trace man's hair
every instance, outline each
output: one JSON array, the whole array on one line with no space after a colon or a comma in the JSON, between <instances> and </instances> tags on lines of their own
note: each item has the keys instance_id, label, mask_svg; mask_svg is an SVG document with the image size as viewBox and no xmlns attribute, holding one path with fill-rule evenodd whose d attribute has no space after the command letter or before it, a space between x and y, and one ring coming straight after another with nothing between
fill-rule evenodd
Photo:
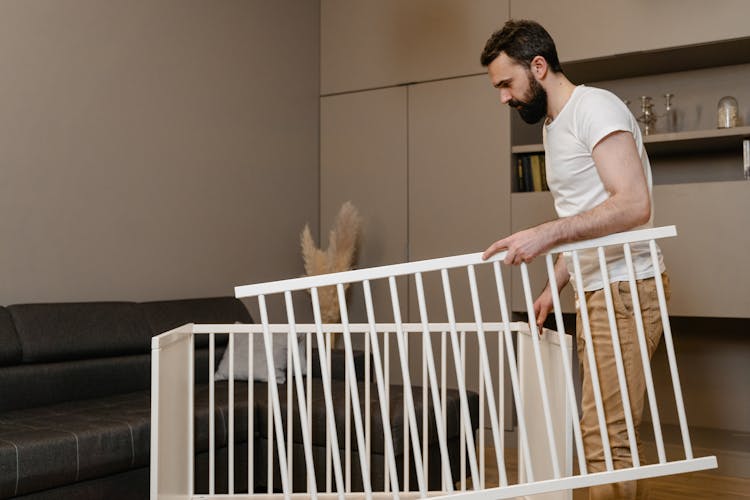
<instances>
[{"instance_id":1,"label":"man's hair","mask_svg":"<svg viewBox=\"0 0 750 500\"><path fill-rule=\"evenodd\" d=\"M508 20L503 27L492 34L486 43L480 59L482 66L486 67L499 56L501 52L505 52L512 59L530 69L532 59L537 56L543 56L551 70L556 73L562 73L554 41L547 31L537 22L529 20Z\"/></svg>"}]
</instances>

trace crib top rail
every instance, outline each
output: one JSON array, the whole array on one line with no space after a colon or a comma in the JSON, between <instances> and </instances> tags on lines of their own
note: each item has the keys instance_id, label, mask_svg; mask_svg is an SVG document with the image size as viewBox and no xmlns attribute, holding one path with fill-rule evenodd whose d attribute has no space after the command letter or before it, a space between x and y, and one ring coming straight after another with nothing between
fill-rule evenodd
<instances>
[{"instance_id":1,"label":"crib top rail","mask_svg":"<svg viewBox=\"0 0 750 500\"><path fill-rule=\"evenodd\" d=\"M505 258L506 252L496 254L486 261L482 259L482 252L425 260L315 276L311 276L235 287L235 297L243 298L309 289L348 283L387 278L452 268L469 266L501 261ZM676 226L659 227L619 233L580 242L560 245L547 252L553 254L628 243L647 241L676 236Z\"/></svg>"}]
</instances>

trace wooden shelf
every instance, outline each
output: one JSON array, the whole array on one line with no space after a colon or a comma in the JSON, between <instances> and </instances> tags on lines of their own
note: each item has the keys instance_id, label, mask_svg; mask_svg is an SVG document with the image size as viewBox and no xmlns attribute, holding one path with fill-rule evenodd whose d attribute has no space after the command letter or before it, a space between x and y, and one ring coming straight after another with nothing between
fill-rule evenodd
<instances>
[{"instance_id":1,"label":"wooden shelf","mask_svg":"<svg viewBox=\"0 0 750 500\"><path fill-rule=\"evenodd\" d=\"M649 155L654 155L699 152L728 151L736 147L739 155L741 151L741 143L743 139L750 137L750 126L745 126L725 129L704 130L654 134L644 137L644 142ZM543 144L514 145L511 149L512 154L544 153Z\"/></svg>"},{"instance_id":2,"label":"wooden shelf","mask_svg":"<svg viewBox=\"0 0 750 500\"><path fill-rule=\"evenodd\" d=\"M648 153L656 155L663 154L699 152L726 151L736 148L738 154L741 154L742 140L750 136L750 126L732 128L657 134L644 137L644 143Z\"/></svg>"}]
</instances>

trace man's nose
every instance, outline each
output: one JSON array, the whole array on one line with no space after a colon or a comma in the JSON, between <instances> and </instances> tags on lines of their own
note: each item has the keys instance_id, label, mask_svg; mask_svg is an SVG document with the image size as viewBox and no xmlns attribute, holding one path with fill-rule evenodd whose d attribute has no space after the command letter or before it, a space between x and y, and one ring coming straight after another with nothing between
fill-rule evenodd
<instances>
[{"instance_id":1,"label":"man's nose","mask_svg":"<svg viewBox=\"0 0 750 500\"><path fill-rule=\"evenodd\" d=\"M506 104L510 101L512 97L508 89L500 89L500 96L501 102L502 104Z\"/></svg>"}]
</instances>

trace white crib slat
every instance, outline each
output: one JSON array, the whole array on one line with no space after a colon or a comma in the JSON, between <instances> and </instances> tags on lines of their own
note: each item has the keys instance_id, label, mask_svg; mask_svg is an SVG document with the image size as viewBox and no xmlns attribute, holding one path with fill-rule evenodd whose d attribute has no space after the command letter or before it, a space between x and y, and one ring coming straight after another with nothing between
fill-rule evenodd
<instances>
[{"instance_id":1,"label":"white crib slat","mask_svg":"<svg viewBox=\"0 0 750 500\"><path fill-rule=\"evenodd\" d=\"M331 442L331 436L336 434L335 426L332 430L327 427L326 430L326 491L330 493L332 491L331 464L332 457ZM332 341L331 336L331 332L327 332L325 336L325 348L327 369L329 374L331 373L332 364L331 357L331 345ZM315 318L316 326L321 321L320 316L319 301L317 288L312 288L311 292L314 298L313 304L315 305L314 310L317 310ZM338 488L338 491L343 491L343 487Z\"/></svg>"},{"instance_id":2,"label":"white crib slat","mask_svg":"<svg viewBox=\"0 0 750 500\"><path fill-rule=\"evenodd\" d=\"M689 433L686 417L680 382L676 361L670 322L667 309L663 280L660 271L659 260L655 240L649 242L653 268L655 271L655 281L663 329L663 335L669 363L679 421L686 459L693 459L693 453Z\"/></svg>"},{"instance_id":3,"label":"white crib slat","mask_svg":"<svg viewBox=\"0 0 750 500\"><path fill-rule=\"evenodd\" d=\"M385 468L386 483L383 491L388 492L388 480L390 475L391 488L394 499L398 499L399 489L397 473L397 468L393 444L393 439L391 427L389 407L387 403L389 400L387 393L387 382L384 377L378 340L371 289L369 281L365 279L363 286L367 318L370 329L369 340L372 346L372 353L374 360L375 372L377 388L379 396L381 412L381 418L384 434Z\"/></svg>"},{"instance_id":4,"label":"white crib slat","mask_svg":"<svg viewBox=\"0 0 750 500\"><path fill-rule=\"evenodd\" d=\"M208 368L209 372L209 494L215 494L215 388L214 369L215 363L215 333L209 333L209 364Z\"/></svg>"},{"instance_id":5,"label":"white crib slat","mask_svg":"<svg viewBox=\"0 0 750 500\"><path fill-rule=\"evenodd\" d=\"M465 462L467 454L466 445L468 441L468 453L472 484L476 490L479 484L479 474L476 456L476 448L474 442L471 420L467 398L465 379L465 333L461 331L461 345L459 346L455 314L449 277L447 269L441 269L441 275L447 314L449 325L454 364L460 400L460 417L461 423L460 430L461 490L466 491L466 466Z\"/></svg>"},{"instance_id":6,"label":"white crib slat","mask_svg":"<svg viewBox=\"0 0 750 500\"><path fill-rule=\"evenodd\" d=\"M479 420L478 435L479 465L480 478L479 485L480 489L484 489L486 484L486 453L483 451L486 449L485 434L485 392L483 371L481 363L476 367L477 371L479 400L479 411L478 416Z\"/></svg>"},{"instance_id":7,"label":"white crib slat","mask_svg":"<svg viewBox=\"0 0 750 500\"><path fill-rule=\"evenodd\" d=\"M409 465L411 458L409 454L409 448L411 437L409 432L410 426L404 424L404 450L403 454L404 462L404 491L409 491L410 487L409 481L411 477L411 468ZM403 374L403 364L401 364L401 385L405 388L401 397L403 405L403 414L404 422L409 422L409 403L406 394L406 379ZM402 354L401 344L399 341L399 331L396 327L396 343L399 353L399 361L402 356L409 360L409 337L404 338L403 347L404 354ZM411 395L411 384L408 385L409 395ZM420 466L415 464L415 468ZM415 440L417 435L415 431Z\"/></svg>"},{"instance_id":8,"label":"white crib slat","mask_svg":"<svg viewBox=\"0 0 750 500\"><path fill-rule=\"evenodd\" d=\"M497 407L499 426L501 431L500 436L501 447L504 457L505 443L505 362L505 358L503 342L501 336L501 330L496 330L498 350L498 394ZM500 471L500 464L496 464L496 466Z\"/></svg>"},{"instance_id":9,"label":"white crib slat","mask_svg":"<svg viewBox=\"0 0 750 500\"><path fill-rule=\"evenodd\" d=\"M476 324L478 341L480 350L480 363L483 371L486 387L485 391L489 407L492 408L496 407L494 399L494 390L492 381L487 348L480 305L475 271L473 265L467 266L471 296ZM497 416L494 411L490 411L490 421L497 462L502 465L499 472L501 476L501 482L505 474L505 469L503 453L500 437L500 433L503 432L499 427ZM484 456L483 449L482 456Z\"/></svg>"},{"instance_id":10,"label":"white crib slat","mask_svg":"<svg viewBox=\"0 0 750 500\"><path fill-rule=\"evenodd\" d=\"M568 399L568 406L573 427L573 431L579 466L579 473L583 475L587 474L587 468L578 412L576 396L572 378L572 361L569 359L567 350L561 345L560 351L561 355L561 359L565 376L566 391ZM565 330L557 282L552 255L547 253L545 260L546 260L548 277L553 299L553 307L557 329L560 339L564 338ZM557 258L564 258L560 256Z\"/></svg>"},{"instance_id":11,"label":"white crib slat","mask_svg":"<svg viewBox=\"0 0 750 500\"><path fill-rule=\"evenodd\" d=\"M443 427L447 430L447 332L443 331L441 334L441 386L441 408L443 419ZM448 491L448 485L453 486L452 472L449 477L446 477L445 472L443 472L442 479L443 491Z\"/></svg>"},{"instance_id":12,"label":"white crib slat","mask_svg":"<svg viewBox=\"0 0 750 500\"><path fill-rule=\"evenodd\" d=\"M294 382L296 386L298 410L303 441L304 452L307 468L308 486L311 498L316 499L318 494L312 452L312 441L309 429L307 407L303 382L301 362L300 358L296 332L296 324L291 292L288 291L284 293L289 324L288 349L292 355ZM287 415L293 414L293 409L291 405L287 407ZM288 442L293 441L291 431L288 435ZM287 383L290 387L293 382L288 379Z\"/></svg>"},{"instance_id":13,"label":"white crib slat","mask_svg":"<svg viewBox=\"0 0 750 500\"><path fill-rule=\"evenodd\" d=\"M372 481L371 446L372 419L371 416L371 386L370 345L370 331L366 331L364 335L365 337L365 379L364 383L365 393L365 423L366 445L367 467L370 472L370 481Z\"/></svg>"},{"instance_id":14,"label":"white crib slat","mask_svg":"<svg viewBox=\"0 0 750 500\"><path fill-rule=\"evenodd\" d=\"M466 479L466 468L467 440L470 441L471 446L467 446L472 450L469 454L470 462L473 457L476 465L476 448L473 433L471 428L465 432L465 426L470 421L467 417L465 420L463 411L461 417L462 422L461 431L461 490L465 492L467 488ZM460 359L461 367L460 374L465 381L466 373L466 332L462 330L460 333ZM477 489L479 484L478 466L477 464L476 474L472 474L472 485L476 484L475 489ZM471 467L471 463L468 465Z\"/></svg>"},{"instance_id":15,"label":"white crib slat","mask_svg":"<svg viewBox=\"0 0 750 500\"><path fill-rule=\"evenodd\" d=\"M344 397L345 419L345 433L344 437L345 461L345 470L346 492L351 493L351 475L352 467L351 463L352 457L351 426L351 394L349 370L345 367L344 371L345 391Z\"/></svg>"},{"instance_id":16,"label":"white crib slat","mask_svg":"<svg viewBox=\"0 0 750 500\"><path fill-rule=\"evenodd\" d=\"M254 434L254 381L253 377L254 371L254 363L253 359L254 353L254 334L248 332L248 376L247 391L248 411L247 436L248 448L247 463L248 493L253 493L254 477L254 457L255 439L253 439Z\"/></svg>"},{"instance_id":17,"label":"white crib slat","mask_svg":"<svg viewBox=\"0 0 750 500\"><path fill-rule=\"evenodd\" d=\"M666 459L658 409L655 394L651 369L640 304L630 244L623 245L625 255L626 265L628 273L632 304L633 314L636 326L646 387L650 408L651 416L654 428L654 436L656 444L658 457L660 463L665 463Z\"/></svg>"},{"instance_id":18,"label":"white crib slat","mask_svg":"<svg viewBox=\"0 0 750 500\"><path fill-rule=\"evenodd\" d=\"M228 490L229 494L234 494L234 404L234 333L230 332L228 340L229 369L228 390L228 440L227 444L228 452Z\"/></svg>"},{"instance_id":19,"label":"white crib slat","mask_svg":"<svg viewBox=\"0 0 750 500\"><path fill-rule=\"evenodd\" d=\"M273 459L274 439L274 433L273 429L275 424L273 416L273 410L271 390L270 375L267 374L267 381L266 385L267 389L266 399L267 403L267 472L267 493L270 494L273 492L273 479L274 463Z\"/></svg>"},{"instance_id":20,"label":"white crib slat","mask_svg":"<svg viewBox=\"0 0 750 500\"><path fill-rule=\"evenodd\" d=\"M267 472L267 493L270 494L273 492L273 479L274 463L273 459L274 439L274 425L273 410L270 377L267 372L267 381L266 385L267 389L266 399L267 403Z\"/></svg>"},{"instance_id":21,"label":"white crib slat","mask_svg":"<svg viewBox=\"0 0 750 500\"><path fill-rule=\"evenodd\" d=\"M188 380L192 382L188 384L189 388L188 401L189 414L188 429L188 448L190 455L188 459L188 491L190 495L194 495L194 469L195 447L194 436L195 414L195 386L193 382L195 379L195 334L191 335L190 357L188 375ZM153 423L158 419L152 419Z\"/></svg>"},{"instance_id":22,"label":"white crib slat","mask_svg":"<svg viewBox=\"0 0 750 500\"><path fill-rule=\"evenodd\" d=\"M340 283L337 288L346 355L346 367L350 377L350 388L353 407L354 419L360 465L364 489L366 495L372 494L372 488L370 482L370 476L367 464L365 440L357 382L353 356L353 350L351 340L351 333L348 326L349 321L348 316L344 286Z\"/></svg>"},{"instance_id":23,"label":"white crib slat","mask_svg":"<svg viewBox=\"0 0 750 500\"><path fill-rule=\"evenodd\" d=\"M394 319L396 326L396 338L398 343L405 402L408 414L409 428L407 435L410 433L417 444L419 435L411 389L412 386L409 373L408 354L406 349L403 326L401 318L400 307L395 277L390 277L389 281ZM415 444L412 448L419 491L424 494L427 490L423 473L423 468L422 455L419 446ZM408 457L406 463L404 485L408 492Z\"/></svg>"},{"instance_id":24,"label":"white crib slat","mask_svg":"<svg viewBox=\"0 0 750 500\"><path fill-rule=\"evenodd\" d=\"M312 390L313 392L312 383L313 378L312 375L312 333L305 333L306 345L306 367L307 397L308 425L308 431L312 437L313 432L312 427L313 416L312 415Z\"/></svg>"},{"instance_id":25,"label":"white crib slat","mask_svg":"<svg viewBox=\"0 0 750 500\"><path fill-rule=\"evenodd\" d=\"M293 476L293 464L294 460L293 449L293 402L292 388L293 384L292 380L293 376L292 369L292 352L290 342L289 332L287 330L286 369L286 406L287 410L286 417L286 430L287 462L287 472L289 480L292 481ZM293 489L293 484L289 487Z\"/></svg>"},{"instance_id":26,"label":"white crib slat","mask_svg":"<svg viewBox=\"0 0 750 500\"><path fill-rule=\"evenodd\" d=\"M326 460L327 464L326 469L326 491L331 493L331 459L333 459L334 470L339 500L345 500L345 490L335 419L335 415L331 390L331 377L330 334L326 334L328 338L324 341L318 291L315 287L310 290L312 301L314 318L321 373L321 377L324 394L324 398L326 409L326 443ZM335 451L332 455L331 448Z\"/></svg>"},{"instance_id":27,"label":"white crib slat","mask_svg":"<svg viewBox=\"0 0 750 500\"><path fill-rule=\"evenodd\" d=\"M422 424L422 435L421 444L423 452L423 474L427 479L429 476L429 455L426 451L428 448L428 427L429 423L428 406L428 386L427 367L425 361L427 350L426 340L423 331L422 340Z\"/></svg>"},{"instance_id":28,"label":"white crib slat","mask_svg":"<svg viewBox=\"0 0 750 500\"><path fill-rule=\"evenodd\" d=\"M496 286L500 308L505 344L505 349L507 353L509 371L511 379L511 385L515 404L518 423L520 446L522 447L527 481L532 483L534 480L533 465L531 461L528 434L526 428L526 419L522 400L520 396L520 386L518 372L518 366L513 345L513 341L510 326L510 318L502 276L502 272L499 261L493 262ZM507 476L504 483L502 482L504 476L501 476L501 486L507 485Z\"/></svg>"},{"instance_id":29,"label":"white crib slat","mask_svg":"<svg viewBox=\"0 0 750 500\"><path fill-rule=\"evenodd\" d=\"M387 414L390 415L390 339L390 332L386 331L383 336L384 365L385 385L385 396L386 394L385 405ZM393 475L391 473L390 467L386 465L384 472L384 491L388 493L389 483L390 485L389 476L397 479L397 476ZM395 459L394 457L393 468L393 473L395 474L396 468ZM394 492L398 491L397 487Z\"/></svg>"},{"instance_id":30,"label":"white crib slat","mask_svg":"<svg viewBox=\"0 0 750 500\"><path fill-rule=\"evenodd\" d=\"M580 259L578 254L575 250L572 254L574 266L574 276L577 296L586 347L587 358L589 365L589 373L591 378L594 395L601 438L604 452L606 469L609 471L613 470L613 465L610 444L607 429L598 374L598 366L596 362L592 336L588 314L588 306L586 302L586 298L580 264Z\"/></svg>"},{"instance_id":31,"label":"white crib slat","mask_svg":"<svg viewBox=\"0 0 750 500\"><path fill-rule=\"evenodd\" d=\"M287 457L285 445L285 439L278 392L273 355L272 346L273 345L269 325L267 309L264 295L258 295L259 307L263 329L265 354L268 370L267 377L271 395L271 401L273 409L273 419L275 430L281 475L282 489L285 496L291 495L291 488L289 484L290 477L283 473L287 469ZM269 488L272 488L273 482L272 469L269 465ZM291 432L287 439L292 440ZM268 463L272 463L272 454Z\"/></svg>"},{"instance_id":32,"label":"white crib slat","mask_svg":"<svg viewBox=\"0 0 750 500\"><path fill-rule=\"evenodd\" d=\"M605 255L604 247L598 247L597 252L599 261L605 299L612 342L616 368L628 437L633 466L640 466L640 461L631 410L629 394L624 368L615 313Z\"/></svg>"},{"instance_id":33,"label":"white crib slat","mask_svg":"<svg viewBox=\"0 0 750 500\"><path fill-rule=\"evenodd\" d=\"M450 467L449 457L446 439L446 428L444 424L443 412L438 389L437 378L430 336L430 328L427 313L423 283L421 273L415 274L418 298L423 330L424 354L427 360L422 362L426 367L426 371L429 375L429 379L438 440L441 453L442 471L444 476L450 478L447 491L453 491L453 482ZM427 438L428 422L426 417L423 424L424 436L423 450L426 452L428 448ZM427 417L428 411L427 397L425 392L423 404L423 416ZM425 476L428 477L428 468L425 466Z\"/></svg>"}]
</instances>

